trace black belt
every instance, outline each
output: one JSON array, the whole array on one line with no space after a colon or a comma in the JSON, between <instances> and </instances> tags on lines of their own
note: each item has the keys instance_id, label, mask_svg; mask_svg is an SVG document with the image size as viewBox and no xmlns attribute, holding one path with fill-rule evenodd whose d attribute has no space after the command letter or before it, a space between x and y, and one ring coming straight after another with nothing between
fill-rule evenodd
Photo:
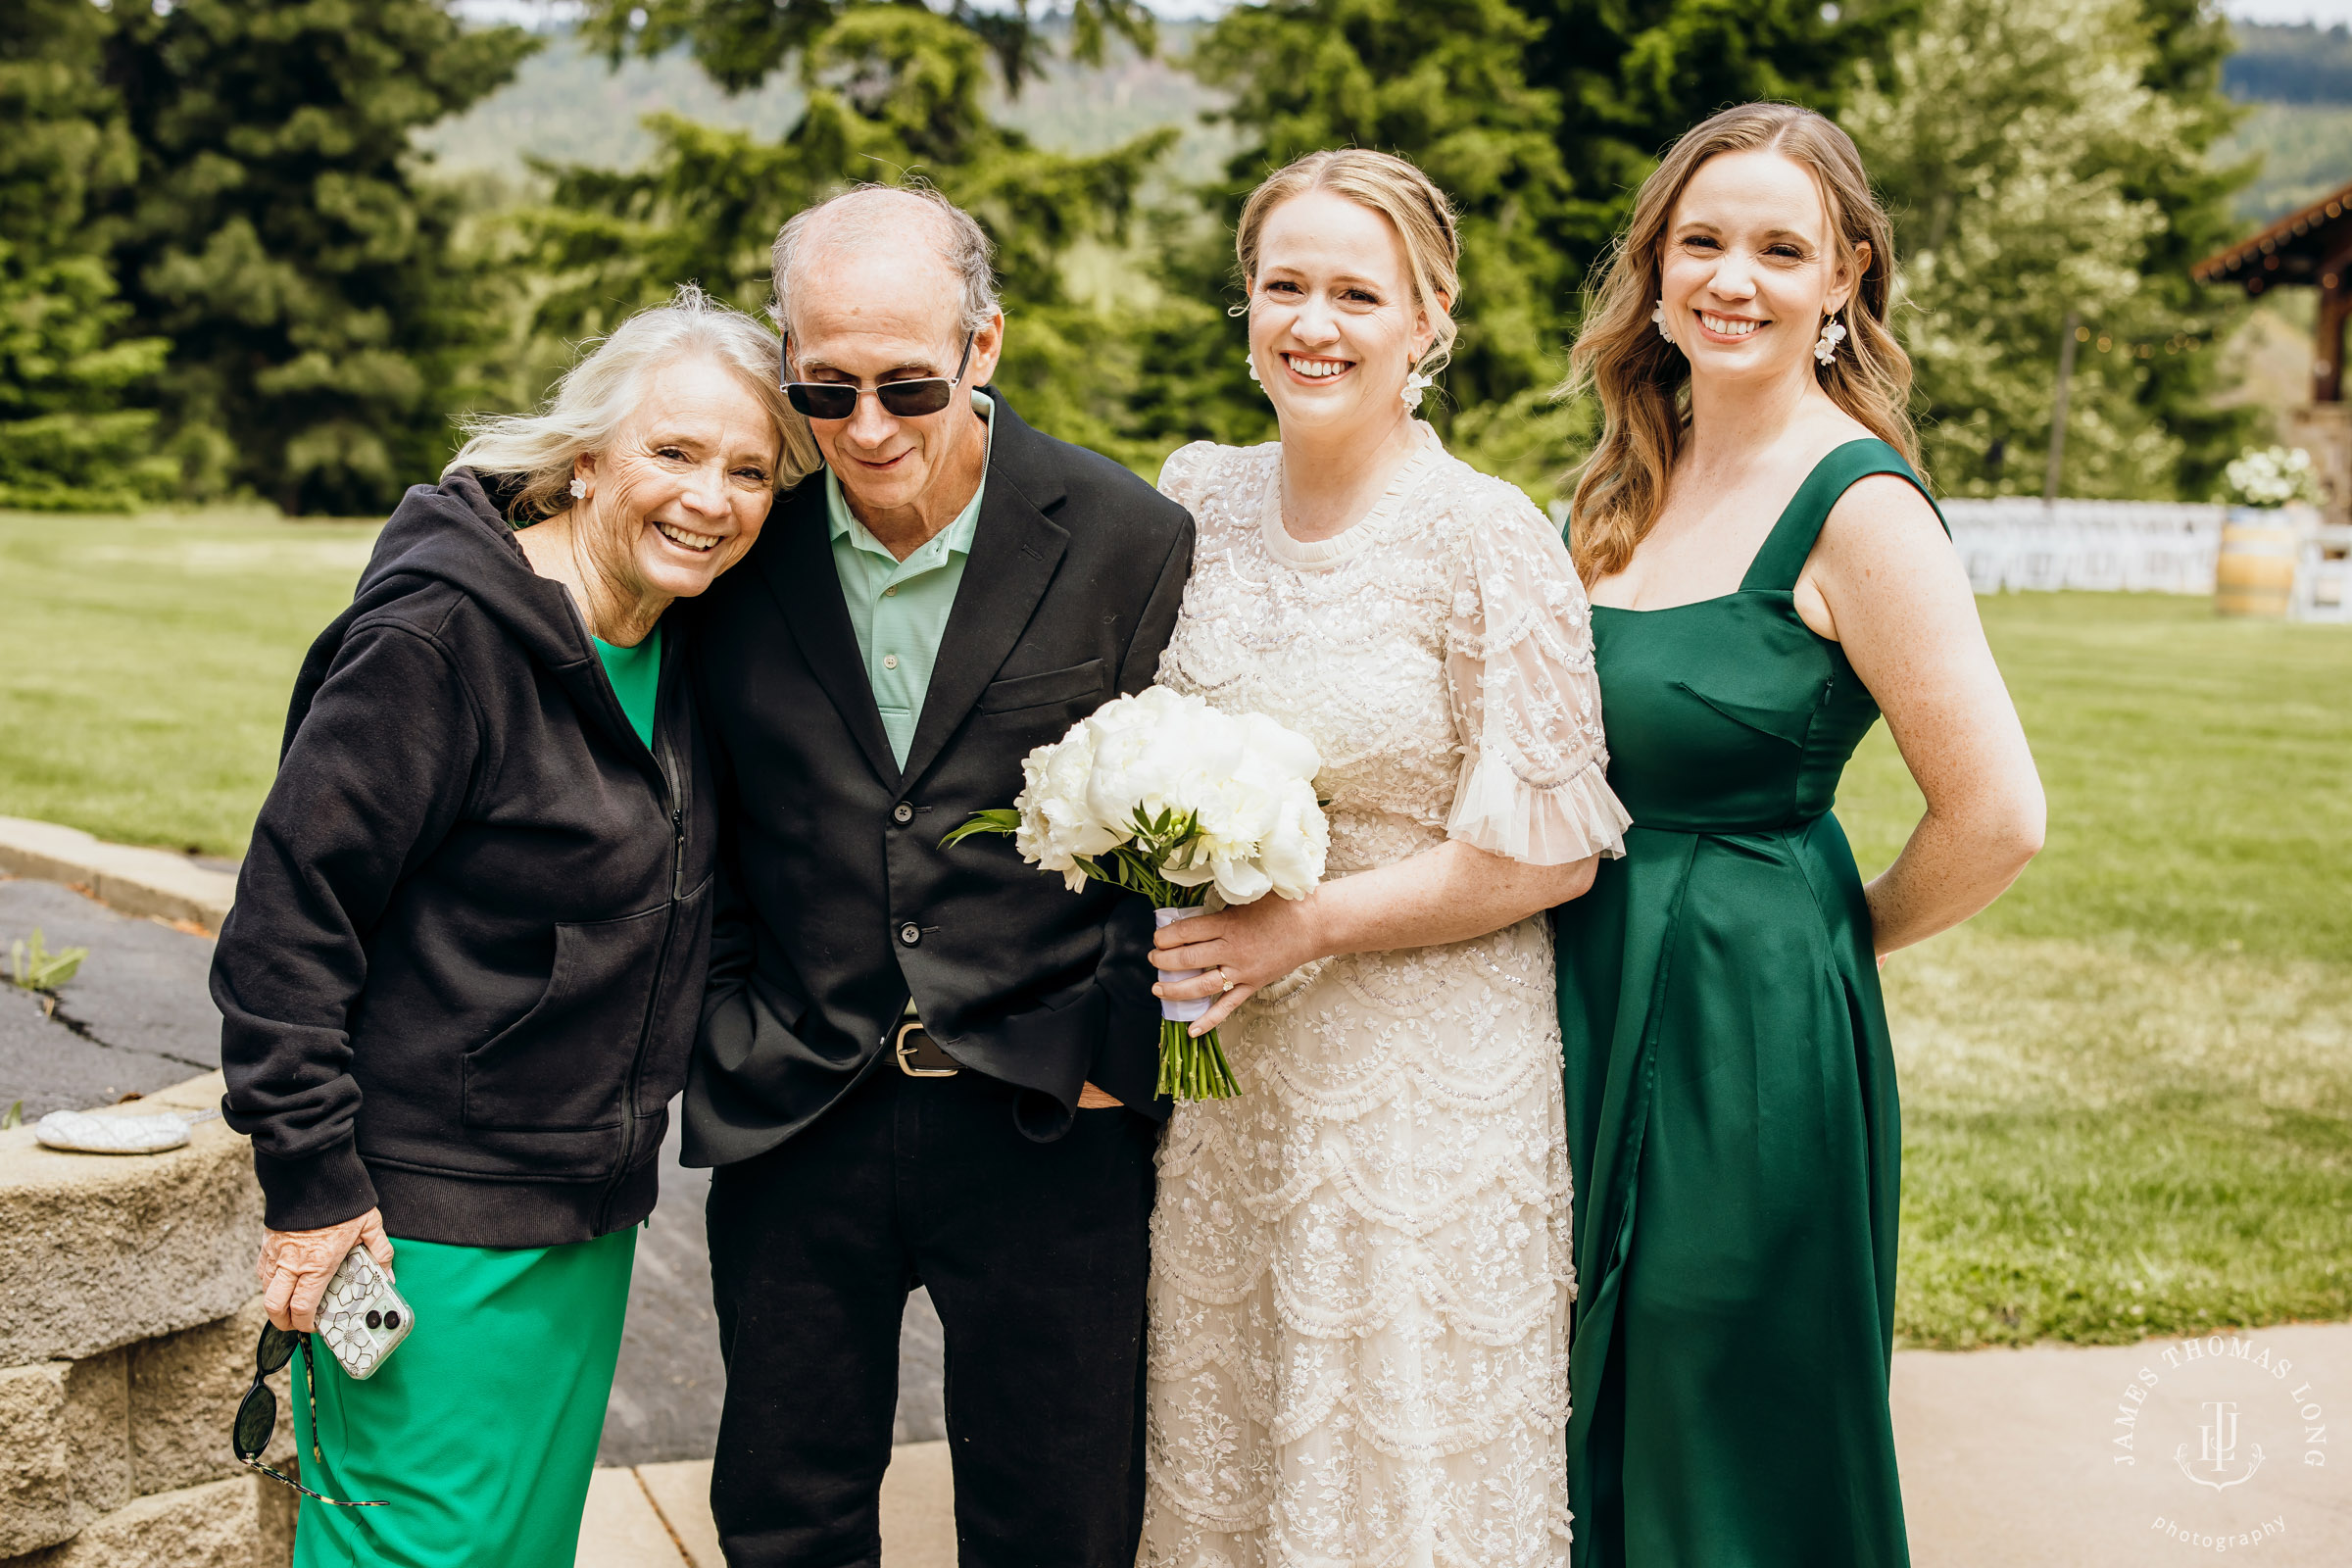
<instances>
[{"instance_id":1,"label":"black belt","mask_svg":"<svg viewBox=\"0 0 2352 1568\"><path fill-rule=\"evenodd\" d=\"M940 1046L917 1018L907 1018L901 1023L894 1036L893 1053L901 1071L909 1077L928 1078L955 1076L961 1070L960 1064Z\"/></svg>"}]
</instances>

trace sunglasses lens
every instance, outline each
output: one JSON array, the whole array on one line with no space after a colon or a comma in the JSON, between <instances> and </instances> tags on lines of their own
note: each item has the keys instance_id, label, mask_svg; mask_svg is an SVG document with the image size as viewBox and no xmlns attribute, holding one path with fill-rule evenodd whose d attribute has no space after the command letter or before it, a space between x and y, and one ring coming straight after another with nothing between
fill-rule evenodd
<instances>
[{"instance_id":1,"label":"sunglasses lens","mask_svg":"<svg viewBox=\"0 0 2352 1568\"><path fill-rule=\"evenodd\" d=\"M836 419L849 417L855 412L858 395L857 387L822 383L793 382L786 385L787 396L793 407L806 416L813 418Z\"/></svg>"},{"instance_id":2,"label":"sunglasses lens","mask_svg":"<svg viewBox=\"0 0 2352 1568\"><path fill-rule=\"evenodd\" d=\"M259 1456L267 1447L274 1428L275 1401L273 1393L265 1386L255 1386L237 1409L233 1434L234 1450L241 1460Z\"/></svg>"},{"instance_id":3,"label":"sunglasses lens","mask_svg":"<svg viewBox=\"0 0 2352 1568\"><path fill-rule=\"evenodd\" d=\"M900 416L918 416L937 413L947 407L953 384L945 378L925 378L911 381L885 384L877 389L879 399L888 411Z\"/></svg>"},{"instance_id":4,"label":"sunglasses lens","mask_svg":"<svg viewBox=\"0 0 2352 1568\"><path fill-rule=\"evenodd\" d=\"M257 1348L257 1365L262 1376L271 1374L284 1367L292 1357L299 1337L293 1332L278 1329L273 1325L264 1325Z\"/></svg>"}]
</instances>

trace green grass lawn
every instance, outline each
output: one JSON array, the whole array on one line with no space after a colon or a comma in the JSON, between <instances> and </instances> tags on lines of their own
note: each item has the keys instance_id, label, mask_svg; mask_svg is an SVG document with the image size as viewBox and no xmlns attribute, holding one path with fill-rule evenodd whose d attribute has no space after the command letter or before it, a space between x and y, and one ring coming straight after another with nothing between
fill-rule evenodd
<instances>
[{"instance_id":1,"label":"green grass lawn","mask_svg":"<svg viewBox=\"0 0 2352 1568\"><path fill-rule=\"evenodd\" d=\"M2221 622L2198 601L2148 596L2023 595L1981 601L1987 628L2034 743L2051 804L2048 847L2009 895L1969 926L1893 958L1886 971L1905 1109L1905 1180L1898 1328L1905 1344L1951 1347L2044 1338L2113 1343L2216 1324L2352 1317L2352 628ZM1866 870L1891 859L1921 805L1882 726L1849 771L1839 808Z\"/></svg>"},{"instance_id":2,"label":"green grass lawn","mask_svg":"<svg viewBox=\"0 0 2352 1568\"><path fill-rule=\"evenodd\" d=\"M2052 802L2049 847L2006 899L1968 927L1895 957L1886 972L1907 1113L1899 1327L1904 1344L1950 1347L2054 1338L2097 1342L2284 1318L2352 1318L2352 629L2219 622L2199 600L2036 594L1983 601L1985 621L2034 741ZM8 635L0 684L0 813L60 820L120 840L235 854L271 772L289 685L306 645L346 600L371 539L370 526L216 514L128 519L0 514L0 594ZM1839 809L1866 869L1891 859L1921 806L1882 728L1850 771Z\"/></svg>"},{"instance_id":3,"label":"green grass lawn","mask_svg":"<svg viewBox=\"0 0 2352 1568\"><path fill-rule=\"evenodd\" d=\"M240 852L274 766L292 680L311 638L347 603L375 532L373 524L282 521L272 513L119 517L0 513L0 624L7 628L0 669L0 813L60 821L120 841L232 855Z\"/></svg>"}]
</instances>

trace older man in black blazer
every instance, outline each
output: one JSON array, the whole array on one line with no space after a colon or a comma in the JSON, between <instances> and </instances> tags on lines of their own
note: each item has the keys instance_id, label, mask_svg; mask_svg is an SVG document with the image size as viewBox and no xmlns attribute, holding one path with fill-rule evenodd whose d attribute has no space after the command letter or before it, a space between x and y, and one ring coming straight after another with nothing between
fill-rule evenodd
<instances>
[{"instance_id":1,"label":"older man in black blazer","mask_svg":"<svg viewBox=\"0 0 2352 1568\"><path fill-rule=\"evenodd\" d=\"M1097 884L1073 895L994 837L940 844L975 810L1009 804L1022 785L1021 759L1112 697L1150 684L1177 614L1194 543L1190 515L1115 464L1031 430L988 383L1004 338L984 235L971 219L929 191L860 188L799 215L778 237L775 279L792 401L808 416L828 467L779 500L757 547L701 606L697 680L722 796L721 900L704 1025L686 1098L686 1160L715 1166L708 1224L728 1381L711 1498L730 1564L838 1568L879 1562L878 1494L894 1423L899 1328L908 1289L927 1285L944 1324L960 1561L978 1568L1126 1568L1140 1527L1142 1369L1152 1156L1159 1126L1148 907Z\"/></svg>"}]
</instances>

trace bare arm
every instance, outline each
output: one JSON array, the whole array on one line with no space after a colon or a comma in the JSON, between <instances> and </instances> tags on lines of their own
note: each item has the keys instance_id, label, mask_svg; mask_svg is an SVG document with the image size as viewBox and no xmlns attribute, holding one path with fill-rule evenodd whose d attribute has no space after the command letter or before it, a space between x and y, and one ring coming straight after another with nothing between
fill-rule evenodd
<instances>
[{"instance_id":1,"label":"bare arm","mask_svg":"<svg viewBox=\"0 0 2352 1568\"><path fill-rule=\"evenodd\" d=\"M1855 483L1834 509L1798 586L1798 609L1814 629L1836 637L1886 715L1888 728L1928 807L1897 859L1866 888L1877 953L1882 956L1960 923L1985 907L2014 881L2043 843L2046 803L2027 740L1984 634L1966 572L1925 500L1905 480L1881 474Z\"/></svg>"},{"instance_id":2,"label":"bare arm","mask_svg":"<svg viewBox=\"0 0 2352 1568\"><path fill-rule=\"evenodd\" d=\"M1217 1026L1257 989L1315 959L1343 954L1408 949L1465 940L1490 933L1580 896L1592 886L1598 857L1548 866L1525 864L1454 840L1389 865L1327 882L1303 900L1273 897L1168 926L1158 931L1151 960L1161 969L1210 970L1196 980L1155 985L1154 994L1179 999L1220 995L1222 1000L1192 1029L1196 1036ZM1234 989L1223 993L1224 975L1232 978Z\"/></svg>"}]
</instances>

